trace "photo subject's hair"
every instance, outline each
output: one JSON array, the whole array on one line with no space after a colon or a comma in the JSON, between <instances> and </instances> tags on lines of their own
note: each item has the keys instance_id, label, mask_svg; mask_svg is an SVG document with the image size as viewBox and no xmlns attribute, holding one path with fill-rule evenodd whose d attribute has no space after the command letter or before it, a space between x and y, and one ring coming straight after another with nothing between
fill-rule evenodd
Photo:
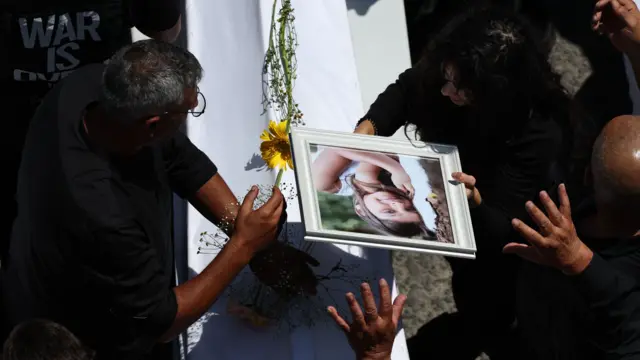
<instances>
[{"instance_id":1,"label":"photo subject's hair","mask_svg":"<svg viewBox=\"0 0 640 360\"><path fill-rule=\"evenodd\" d=\"M104 109L111 115L127 121L133 121L149 116L160 115L180 105L184 100L184 89L196 88L203 75L203 70L198 60L187 50L171 44L155 40L142 40L126 46L113 55L106 65L103 75L102 92L100 102Z\"/></svg>"},{"instance_id":2,"label":"photo subject's hair","mask_svg":"<svg viewBox=\"0 0 640 360\"><path fill-rule=\"evenodd\" d=\"M354 191L353 199L354 209L357 215L370 226L374 229L386 235L402 237L417 238L428 240L435 240L436 236L435 232L429 229L424 223L421 215L420 221L407 223L380 219L367 208L364 202L364 196L372 192L365 189L371 189L375 191L386 191L394 194L399 197L412 201L412 199L400 190L393 186L387 186L383 184L376 184L366 183L355 179L355 175L350 175L346 180L349 185Z\"/></svg>"}]
</instances>

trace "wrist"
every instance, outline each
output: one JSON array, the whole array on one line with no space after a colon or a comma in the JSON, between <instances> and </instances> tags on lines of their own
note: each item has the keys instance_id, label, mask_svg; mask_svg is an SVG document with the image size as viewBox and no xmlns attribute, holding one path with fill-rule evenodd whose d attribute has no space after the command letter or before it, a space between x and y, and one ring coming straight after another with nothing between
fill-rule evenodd
<instances>
[{"instance_id":1,"label":"wrist","mask_svg":"<svg viewBox=\"0 0 640 360\"><path fill-rule=\"evenodd\" d=\"M369 135L375 135L376 131L375 127L373 124L373 122L367 119L361 122L358 125L355 130L354 133L358 134Z\"/></svg>"},{"instance_id":2,"label":"wrist","mask_svg":"<svg viewBox=\"0 0 640 360\"><path fill-rule=\"evenodd\" d=\"M481 205L482 203L482 199L480 193L478 192L476 188L473 194L470 203L470 208L475 208Z\"/></svg>"},{"instance_id":3,"label":"wrist","mask_svg":"<svg viewBox=\"0 0 640 360\"><path fill-rule=\"evenodd\" d=\"M562 269L563 273L566 275L573 276L581 274L589 265L593 257L593 252L582 242L574 260L570 265Z\"/></svg>"},{"instance_id":4,"label":"wrist","mask_svg":"<svg viewBox=\"0 0 640 360\"><path fill-rule=\"evenodd\" d=\"M236 257L241 261L247 264L249 263L257 251L251 245L240 236L236 234L232 234L225 248L229 251L233 253L234 257Z\"/></svg>"}]
</instances>

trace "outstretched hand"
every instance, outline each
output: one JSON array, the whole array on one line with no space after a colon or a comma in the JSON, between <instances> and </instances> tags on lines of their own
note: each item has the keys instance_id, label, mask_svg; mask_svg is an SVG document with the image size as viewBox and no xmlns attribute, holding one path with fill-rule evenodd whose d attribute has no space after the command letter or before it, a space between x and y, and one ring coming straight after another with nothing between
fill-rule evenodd
<instances>
[{"instance_id":1,"label":"outstretched hand","mask_svg":"<svg viewBox=\"0 0 640 360\"><path fill-rule=\"evenodd\" d=\"M557 207L546 192L540 192L540 199L547 213L547 216L535 205L530 201L526 203L526 210L538 227L539 231L533 229L518 219L513 219L512 225L530 244L511 243L506 245L503 250L506 253L515 254L529 261L556 268L567 274L572 275L581 273L590 263L593 255L592 251L579 239L571 215L570 202L564 184L559 187L559 196L560 208Z\"/></svg>"},{"instance_id":2,"label":"outstretched hand","mask_svg":"<svg viewBox=\"0 0 640 360\"><path fill-rule=\"evenodd\" d=\"M355 352L358 360L390 360L393 344L396 334L399 320L407 297L400 294L392 304L391 291L387 282L382 278L379 283L380 291L380 299L379 310L376 306L376 302L369 284L365 283L361 284L361 291L365 312L363 313L354 295L350 293L346 294L347 301L351 311L353 320L350 324L340 316L335 307L329 307L328 311L336 323L345 333L351 346Z\"/></svg>"},{"instance_id":3,"label":"outstretched hand","mask_svg":"<svg viewBox=\"0 0 640 360\"><path fill-rule=\"evenodd\" d=\"M637 6L633 0L600 0L596 4L592 21L592 25L593 29L608 36L614 46L619 50L623 52L636 51L640 48L640 12Z\"/></svg>"}]
</instances>

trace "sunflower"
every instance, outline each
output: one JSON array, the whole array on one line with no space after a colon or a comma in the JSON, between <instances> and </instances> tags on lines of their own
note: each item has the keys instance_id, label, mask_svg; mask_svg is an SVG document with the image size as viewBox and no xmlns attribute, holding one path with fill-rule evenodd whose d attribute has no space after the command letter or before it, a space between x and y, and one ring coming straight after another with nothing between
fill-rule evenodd
<instances>
[{"instance_id":1,"label":"sunflower","mask_svg":"<svg viewBox=\"0 0 640 360\"><path fill-rule=\"evenodd\" d=\"M276 122L271 119L268 130L264 130L260 137L262 141L260 146L261 156L269 168L276 169L284 169L288 168L293 169L293 160L292 160L290 144L288 135L286 131L287 123L286 121Z\"/></svg>"}]
</instances>

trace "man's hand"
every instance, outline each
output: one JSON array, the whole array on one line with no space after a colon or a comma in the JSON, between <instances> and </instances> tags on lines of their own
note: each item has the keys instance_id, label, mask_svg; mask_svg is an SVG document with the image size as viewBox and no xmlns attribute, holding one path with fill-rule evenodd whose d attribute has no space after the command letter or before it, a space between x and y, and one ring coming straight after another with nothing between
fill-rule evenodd
<instances>
[{"instance_id":1,"label":"man's hand","mask_svg":"<svg viewBox=\"0 0 640 360\"><path fill-rule=\"evenodd\" d=\"M619 50L627 53L631 51L638 52L640 45L640 12L633 0L600 0L596 4L592 21L593 29L608 36L614 46Z\"/></svg>"},{"instance_id":2,"label":"man's hand","mask_svg":"<svg viewBox=\"0 0 640 360\"><path fill-rule=\"evenodd\" d=\"M229 244L233 244L247 250L250 256L265 248L275 240L278 234L279 225L284 207L284 199L279 189L275 186L271 198L264 205L253 211L254 202L260 190L255 185L247 194L240 208L235 222L234 231L231 237Z\"/></svg>"},{"instance_id":3,"label":"man's hand","mask_svg":"<svg viewBox=\"0 0 640 360\"><path fill-rule=\"evenodd\" d=\"M452 174L453 179L460 183L464 184L468 201L471 208L479 206L482 202L482 198L478 189L475 187L476 181L475 177L466 174L461 172L456 172Z\"/></svg>"},{"instance_id":4,"label":"man's hand","mask_svg":"<svg viewBox=\"0 0 640 360\"><path fill-rule=\"evenodd\" d=\"M353 293L345 295L352 314L353 323L349 324L340 316L335 307L329 307L328 311L336 323L345 333L351 346L355 352L358 360L390 360L391 353L400 317L407 297L400 294L392 304L390 287L385 280L381 279L379 283L381 297L378 312L373 294L369 285L365 282L360 286L365 310L364 315Z\"/></svg>"},{"instance_id":5,"label":"man's hand","mask_svg":"<svg viewBox=\"0 0 640 360\"><path fill-rule=\"evenodd\" d=\"M507 244L504 248L505 253L515 254L529 261L556 268L569 275L575 275L581 273L589 264L593 256L592 252L578 237L571 216L570 202L564 184L559 187L560 208L559 210L546 192L541 192L540 199L547 213L547 216L536 206L531 202L527 202L526 207L527 211L539 228L539 233L517 219L512 220L513 227L531 244L529 245L514 243Z\"/></svg>"}]
</instances>

